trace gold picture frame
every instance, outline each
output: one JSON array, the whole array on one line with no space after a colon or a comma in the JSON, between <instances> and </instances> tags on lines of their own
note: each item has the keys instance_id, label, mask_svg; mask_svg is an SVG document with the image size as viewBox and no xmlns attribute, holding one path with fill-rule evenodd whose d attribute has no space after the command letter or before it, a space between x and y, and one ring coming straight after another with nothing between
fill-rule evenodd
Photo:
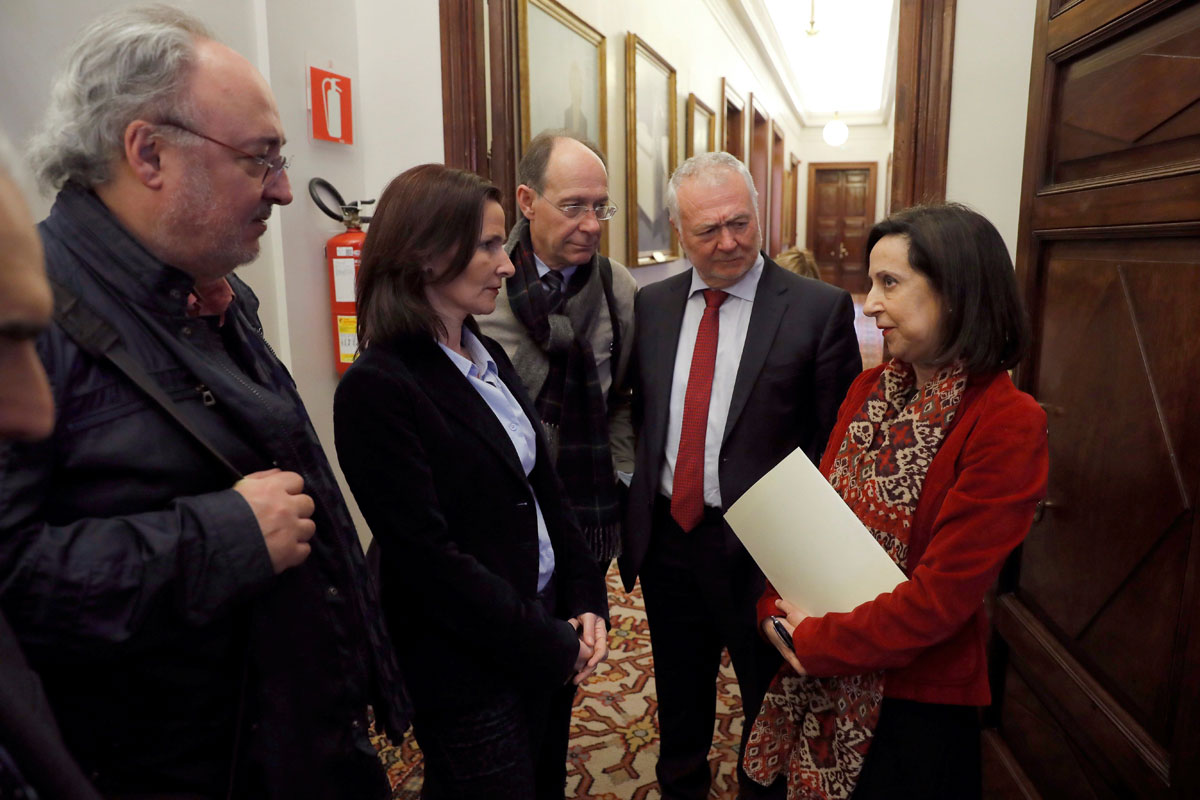
<instances>
[{"instance_id":1,"label":"gold picture frame","mask_svg":"<svg viewBox=\"0 0 1200 800\"><path fill-rule=\"evenodd\" d=\"M606 36L555 0L519 0L517 6L519 55L518 73L522 154L532 137L542 130L564 128L575 132L597 143L604 153L607 148Z\"/></svg>"},{"instance_id":2,"label":"gold picture frame","mask_svg":"<svg viewBox=\"0 0 1200 800\"><path fill-rule=\"evenodd\" d=\"M630 31L626 41L626 114L627 262L631 267L676 260L681 256L677 236L668 218L665 201L667 181L677 165L676 70L640 37Z\"/></svg>"},{"instance_id":3,"label":"gold picture frame","mask_svg":"<svg viewBox=\"0 0 1200 800\"><path fill-rule=\"evenodd\" d=\"M700 153L713 152L716 148L716 115L714 111L697 97L695 93L689 93L686 108L686 124L685 157L689 158Z\"/></svg>"}]
</instances>

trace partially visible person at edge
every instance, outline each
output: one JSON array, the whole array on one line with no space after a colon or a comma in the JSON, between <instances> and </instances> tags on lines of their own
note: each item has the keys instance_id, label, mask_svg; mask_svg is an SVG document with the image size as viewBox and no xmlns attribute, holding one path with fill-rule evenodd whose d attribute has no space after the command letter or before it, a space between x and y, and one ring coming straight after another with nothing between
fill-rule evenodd
<instances>
[{"instance_id":1,"label":"partially visible person at edge","mask_svg":"<svg viewBox=\"0 0 1200 800\"><path fill-rule=\"evenodd\" d=\"M607 596L602 576L572 517L552 465L538 414L502 347L480 333L474 317L493 313L503 281L515 271L504 248L505 224L498 189L473 174L430 163L402 172L383 192L364 245L356 292L362 354L341 379L334 400L335 441L345 475L380 547L383 607L414 704L414 731L425 761L424 798L562 799L566 780L566 741L574 691L607 656Z\"/></svg>"},{"instance_id":2,"label":"partially visible person at edge","mask_svg":"<svg viewBox=\"0 0 1200 800\"><path fill-rule=\"evenodd\" d=\"M802 249L798 247L791 247L781 252L775 256L775 261L780 266L801 276L817 280L821 280L819 268L811 251Z\"/></svg>"},{"instance_id":3,"label":"partially visible person at edge","mask_svg":"<svg viewBox=\"0 0 1200 800\"><path fill-rule=\"evenodd\" d=\"M543 132L531 140L519 164L516 197L521 216L511 230L506 248L515 270L502 287L495 313L479 318L480 329L503 347L533 400L550 442L550 456L567 492L567 500L602 572L620 554L623 486L618 486L618 476L623 474L626 485L633 470L634 440L627 370L633 346L633 308L637 285L627 267L598 253L604 224L617 210L610 202L606 163L596 144L565 130Z\"/></svg>"},{"instance_id":4,"label":"partially visible person at edge","mask_svg":"<svg viewBox=\"0 0 1200 800\"><path fill-rule=\"evenodd\" d=\"M68 327L85 312L64 310L36 341L59 415L49 441L14 444L0 464L0 603L46 691L64 738L93 784L107 797L387 798L390 784L368 736L368 704L385 729L398 736L405 724L394 659L351 519L293 380L262 338L255 295L231 271L255 258L272 208L291 202L282 128L271 89L248 61L214 39L198 20L168 5L112 11L86 28L69 53L31 153L41 183L60 190L50 215L40 226L49 278L115 333L122 354ZM191 435L135 384L156 384L199 435ZM202 439L225 457L228 467L197 442Z\"/></svg>"},{"instance_id":5,"label":"partially visible person at edge","mask_svg":"<svg viewBox=\"0 0 1200 800\"><path fill-rule=\"evenodd\" d=\"M1005 243L989 221L961 205L940 205L907 209L874 226L868 237L870 290L863 308L882 331L893 358L861 375L850 388L820 464L823 473L908 578L896 588L848 612L811 617L769 588L758 605L761 632L787 660L768 692L744 753L744 769L757 780L768 781L785 772L791 797L865 799L907 797L958 800L981 797L979 707L990 703L985 646L989 626L982 602L1010 552L1024 539L1046 487L1048 469L1046 415L1031 397L1015 388L1007 372L1026 354L1031 336ZM778 617L791 636L791 647L777 634L772 617Z\"/></svg>"},{"instance_id":6,"label":"partially visible person at edge","mask_svg":"<svg viewBox=\"0 0 1200 800\"><path fill-rule=\"evenodd\" d=\"M50 325L51 291L44 274L42 250L33 220L7 169L13 159L6 139L0 134L0 460L8 439L35 440L48 436L54 425L53 401L45 372L33 341ZM66 749L37 674L31 670L6 619L0 613L0 798L15 800L97 800L98 796Z\"/></svg>"}]
</instances>

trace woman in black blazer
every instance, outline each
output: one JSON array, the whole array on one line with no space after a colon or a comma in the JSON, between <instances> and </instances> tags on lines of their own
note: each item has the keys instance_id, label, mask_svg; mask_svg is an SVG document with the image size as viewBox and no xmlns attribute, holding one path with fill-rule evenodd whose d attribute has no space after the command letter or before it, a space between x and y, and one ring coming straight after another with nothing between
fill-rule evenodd
<instances>
[{"instance_id":1,"label":"woman in black blazer","mask_svg":"<svg viewBox=\"0 0 1200 800\"><path fill-rule=\"evenodd\" d=\"M503 248L506 230L497 188L472 174L432 164L411 168L392 181L383 193L364 246L357 290L361 354L338 386L334 405L336 448L345 476L381 549L382 602L414 708L414 731L425 758L424 798L563 798L567 731L574 690L606 656L607 597L603 579L563 501L535 412L502 348L481 335L471 315L494 311L498 290L513 268Z\"/></svg>"}]
</instances>

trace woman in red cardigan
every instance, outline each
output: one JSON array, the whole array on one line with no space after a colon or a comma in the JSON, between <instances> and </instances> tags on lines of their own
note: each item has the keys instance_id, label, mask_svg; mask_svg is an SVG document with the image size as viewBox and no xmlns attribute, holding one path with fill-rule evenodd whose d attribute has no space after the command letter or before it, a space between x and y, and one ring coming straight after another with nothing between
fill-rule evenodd
<instances>
[{"instance_id":1,"label":"woman in red cardigan","mask_svg":"<svg viewBox=\"0 0 1200 800\"><path fill-rule=\"evenodd\" d=\"M1029 529L1037 502L1044 496L1048 469L1045 414L1033 399L1015 388L1007 373L1025 354L1031 338L1006 246L996 229L982 216L958 204L911 208L875 225L869 236L871 289L863 309L883 332L892 360L860 375L847 394L820 466L823 473L908 578L904 583L849 612L810 617L769 588L758 605L762 632L788 660L766 697L744 757L747 772L765 784L786 773L790 798L977 798L981 795L978 707L990 703L985 646L989 628L982 601L1005 561Z\"/></svg>"}]
</instances>

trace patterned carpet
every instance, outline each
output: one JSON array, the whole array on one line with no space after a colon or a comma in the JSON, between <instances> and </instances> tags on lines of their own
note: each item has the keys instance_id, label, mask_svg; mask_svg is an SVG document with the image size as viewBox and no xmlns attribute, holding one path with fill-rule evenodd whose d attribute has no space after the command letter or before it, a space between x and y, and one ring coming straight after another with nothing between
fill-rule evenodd
<instances>
[{"instance_id":1,"label":"patterned carpet","mask_svg":"<svg viewBox=\"0 0 1200 800\"><path fill-rule=\"evenodd\" d=\"M614 565L607 577L612 624L609 659L577 693L569 737L567 797L600 800L647 800L661 796L654 776L658 739L655 684L648 627L639 586L627 595ZM710 761L715 779L710 797L731 800L736 796L735 768L741 729L741 703L736 680L726 654L718 679L718 715ZM396 748L381 740L375 740L393 785L395 800L417 800L422 779L420 751L410 732Z\"/></svg>"}]
</instances>

